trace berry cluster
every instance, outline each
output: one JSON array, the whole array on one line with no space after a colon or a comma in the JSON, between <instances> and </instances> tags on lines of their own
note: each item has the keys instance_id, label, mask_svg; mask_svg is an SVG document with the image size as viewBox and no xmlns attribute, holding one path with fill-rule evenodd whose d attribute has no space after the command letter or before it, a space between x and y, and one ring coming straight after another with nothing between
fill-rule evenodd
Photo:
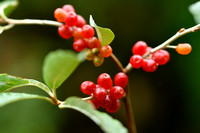
<instances>
[{"instance_id":1,"label":"berry cluster","mask_svg":"<svg viewBox=\"0 0 200 133\"><path fill-rule=\"evenodd\" d=\"M153 72L157 69L158 65L164 65L168 62L170 58L170 54L165 50L159 50L155 52L154 53L149 55L148 58L144 59L143 58L142 56L146 53L150 51L152 48L147 46L147 44L143 41L139 41L137 42L136 42L132 49L132 53L134 54L130 59L130 64L131 64L133 68L138 69L142 67L144 71L149 72Z\"/></svg>"},{"instance_id":2,"label":"berry cluster","mask_svg":"<svg viewBox=\"0 0 200 133\"><path fill-rule=\"evenodd\" d=\"M126 74L121 72L115 75L114 82L115 86L113 86L113 82L109 74L105 73L103 73L98 77L97 82L98 83L97 85L90 81L86 81L81 84L81 90L84 94L91 95L92 97L92 99L88 101L91 102L95 107L97 109L100 107L104 108L108 111L107 112L113 113L116 112L119 108L120 107L120 103L119 99L121 99L124 95L124 89L127 85L128 81L128 78Z\"/></svg>"},{"instance_id":3,"label":"berry cluster","mask_svg":"<svg viewBox=\"0 0 200 133\"><path fill-rule=\"evenodd\" d=\"M74 37L73 49L78 52L80 52L88 48L90 49L87 52L86 59L91 61L92 59L93 61L95 66L99 66L104 62L104 58L107 57L109 57L112 53L112 49L109 45L101 46L101 44L99 40L95 37L94 36L95 33L94 28L89 25L87 25L85 20L81 15L77 15L73 6L71 5L65 5L61 8L57 8L54 13L54 15L57 21L59 22L63 22L64 24L58 28L58 32L61 37L65 39L69 39L72 37Z\"/></svg>"}]
</instances>

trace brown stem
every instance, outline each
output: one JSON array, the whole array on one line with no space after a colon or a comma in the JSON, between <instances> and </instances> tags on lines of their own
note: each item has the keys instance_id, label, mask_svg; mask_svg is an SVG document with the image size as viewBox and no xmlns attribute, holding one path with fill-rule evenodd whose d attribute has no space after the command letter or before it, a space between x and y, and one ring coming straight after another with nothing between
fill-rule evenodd
<instances>
[{"instance_id":1,"label":"brown stem","mask_svg":"<svg viewBox=\"0 0 200 133\"><path fill-rule=\"evenodd\" d=\"M121 63L116 56L112 53L111 56L110 56L113 61L116 65L119 70L119 71L124 72L124 68Z\"/></svg>"},{"instance_id":2,"label":"brown stem","mask_svg":"<svg viewBox=\"0 0 200 133\"><path fill-rule=\"evenodd\" d=\"M125 108L127 120L128 127L129 133L137 133L136 126L133 113L131 101L130 96L130 90L128 86L125 89L124 87L126 95L123 97L123 101ZM113 53L111 56L111 58L116 65L119 70L119 71L123 72L127 74L127 73L121 63L118 59Z\"/></svg>"},{"instance_id":3,"label":"brown stem","mask_svg":"<svg viewBox=\"0 0 200 133\"><path fill-rule=\"evenodd\" d=\"M127 120L128 124L129 133L137 133L136 126L134 118L133 110L131 102L130 93L130 88L128 85L125 89L126 95L127 96L123 97L123 102L125 107Z\"/></svg>"}]
</instances>

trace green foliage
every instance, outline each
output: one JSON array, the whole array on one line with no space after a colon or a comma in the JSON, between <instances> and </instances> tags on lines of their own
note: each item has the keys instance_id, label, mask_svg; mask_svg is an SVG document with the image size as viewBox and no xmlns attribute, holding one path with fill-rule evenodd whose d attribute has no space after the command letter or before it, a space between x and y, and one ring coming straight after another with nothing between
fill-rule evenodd
<instances>
[{"instance_id":1,"label":"green foliage","mask_svg":"<svg viewBox=\"0 0 200 133\"><path fill-rule=\"evenodd\" d=\"M50 89L44 84L38 81L31 79L25 79L18 77L12 76L5 74L0 74L0 92L2 92L10 90L14 88L25 86L35 86L43 90L49 94L51 93Z\"/></svg>"},{"instance_id":2,"label":"green foliage","mask_svg":"<svg viewBox=\"0 0 200 133\"><path fill-rule=\"evenodd\" d=\"M41 99L51 102L51 101L50 99L46 97L33 94L19 93L12 93L14 92L10 93L12 92L8 93L4 92L2 93L0 93L0 107L4 106L11 103L23 100L30 99Z\"/></svg>"},{"instance_id":3,"label":"green foliage","mask_svg":"<svg viewBox=\"0 0 200 133\"><path fill-rule=\"evenodd\" d=\"M196 23L200 23L200 1L199 1L195 3L190 6L189 9L190 13L193 15L196 22Z\"/></svg>"},{"instance_id":4,"label":"green foliage","mask_svg":"<svg viewBox=\"0 0 200 133\"><path fill-rule=\"evenodd\" d=\"M76 97L69 97L69 98L65 100L65 102L58 106L61 108L70 108L78 111L84 114L91 119L106 133L125 133L129 132L127 130L118 120L114 119L107 114L102 112L97 111L92 105L84 101L82 101Z\"/></svg>"},{"instance_id":5,"label":"green foliage","mask_svg":"<svg viewBox=\"0 0 200 133\"><path fill-rule=\"evenodd\" d=\"M80 53L78 54L72 51L68 50L57 50L55 51L50 53L46 56L43 67L43 76L46 84L52 89L57 89L72 73L83 60L85 58L84 53Z\"/></svg>"},{"instance_id":6,"label":"green foliage","mask_svg":"<svg viewBox=\"0 0 200 133\"><path fill-rule=\"evenodd\" d=\"M5 14L8 15L13 11L18 4L18 0L5 0L1 2L0 3L0 10L2 10L3 9Z\"/></svg>"},{"instance_id":7,"label":"green foliage","mask_svg":"<svg viewBox=\"0 0 200 133\"><path fill-rule=\"evenodd\" d=\"M101 45L101 46L108 45L114 40L115 36L113 32L109 29L108 28L104 28L97 26L91 15L90 16L90 25L94 27L95 27L98 37L99 41L100 39Z\"/></svg>"}]
</instances>

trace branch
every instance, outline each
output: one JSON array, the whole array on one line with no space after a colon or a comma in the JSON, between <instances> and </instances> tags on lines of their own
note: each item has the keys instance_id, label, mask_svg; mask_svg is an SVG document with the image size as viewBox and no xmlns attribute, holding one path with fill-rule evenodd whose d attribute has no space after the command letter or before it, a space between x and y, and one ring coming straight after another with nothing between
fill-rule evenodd
<instances>
[{"instance_id":1,"label":"branch","mask_svg":"<svg viewBox=\"0 0 200 133\"><path fill-rule=\"evenodd\" d=\"M13 26L16 25L45 25L54 26L58 27L62 25L62 23L56 21L46 20L29 19L24 19L20 20L16 19L11 19L6 16L3 9L1 9L0 12L0 16L2 17L3 21L9 23L7 24L12 24Z\"/></svg>"},{"instance_id":2,"label":"branch","mask_svg":"<svg viewBox=\"0 0 200 133\"><path fill-rule=\"evenodd\" d=\"M198 31L200 28L200 24L199 24L197 25L196 25L192 27L187 29L183 28L179 30L176 34L161 44L154 48L150 51L143 55L143 58L145 58L149 56L151 54L161 49L169 48L168 46L173 42L184 35L186 35L186 34ZM132 69L132 67L130 63L126 66L125 71L125 73L129 73Z\"/></svg>"}]
</instances>

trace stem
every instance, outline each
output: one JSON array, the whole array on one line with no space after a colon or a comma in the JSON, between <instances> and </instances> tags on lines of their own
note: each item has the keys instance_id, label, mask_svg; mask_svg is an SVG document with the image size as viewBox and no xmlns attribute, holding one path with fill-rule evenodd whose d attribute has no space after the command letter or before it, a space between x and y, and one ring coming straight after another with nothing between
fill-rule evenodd
<instances>
[{"instance_id":1,"label":"stem","mask_svg":"<svg viewBox=\"0 0 200 133\"><path fill-rule=\"evenodd\" d=\"M15 19L11 19L6 16L4 12L4 9L1 9L0 12L0 16L2 17L3 21L4 23L4 21L8 23L8 24L19 25L33 25L31 24L40 25L47 25L54 26L58 27L62 25L62 23L54 21L49 20L45 20L29 19L25 19L21 20Z\"/></svg>"},{"instance_id":2,"label":"stem","mask_svg":"<svg viewBox=\"0 0 200 133\"><path fill-rule=\"evenodd\" d=\"M127 121L129 133L137 133L136 126L133 113L131 101L130 96L130 91L129 87L125 87L127 88L123 88L125 89L125 93L126 93L125 97L123 97L123 101L125 108L127 119ZM110 56L113 61L116 65L119 70L120 71L125 73L126 72L120 61L118 59L114 54L110 54L112 55Z\"/></svg>"},{"instance_id":3,"label":"stem","mask_svg":"<svg viewBox=\"0 0 200 133\"><path fill-rule=\"evenodd\" d=\"M150 51L143 55L143 58L145 58L149 56L151 54L161 49L165 49L166 48L173 42L184 35L186 35L186 34L198 31L200 28L200 24L199 24L197 25L196 25L192 27L187 29L183 28L179 30L176 34L161 44L154 48ZM126 66L125 71L127 73L129 73L132 69L132 67L130 67L130 63Z\"/></svg>"},{"instance_id":4,"label":"stem","mask_svg":"<svg viewBox=\"0 0 200 133\"><path fill-rule=\"evenodd\" d=\"M119 71L124 72L124 68L121 63L116 56L112 53L111 56L110 56L113 61L116 65L118 67Z\"/></svg>"},{"instance_id":5,"label":"stem","mask_svg":"<svg viewBox=\"0 0 200 133\"><path fill-rule=\"evenodd\" d=\"M130 93L130 89L128 85L125 89L126 95L123 99L124 107L125 105L126 114L128 125L129 133L137 133L136 126L134 118L133 110L131 102Z\"/></svg>"}]
</instances>

